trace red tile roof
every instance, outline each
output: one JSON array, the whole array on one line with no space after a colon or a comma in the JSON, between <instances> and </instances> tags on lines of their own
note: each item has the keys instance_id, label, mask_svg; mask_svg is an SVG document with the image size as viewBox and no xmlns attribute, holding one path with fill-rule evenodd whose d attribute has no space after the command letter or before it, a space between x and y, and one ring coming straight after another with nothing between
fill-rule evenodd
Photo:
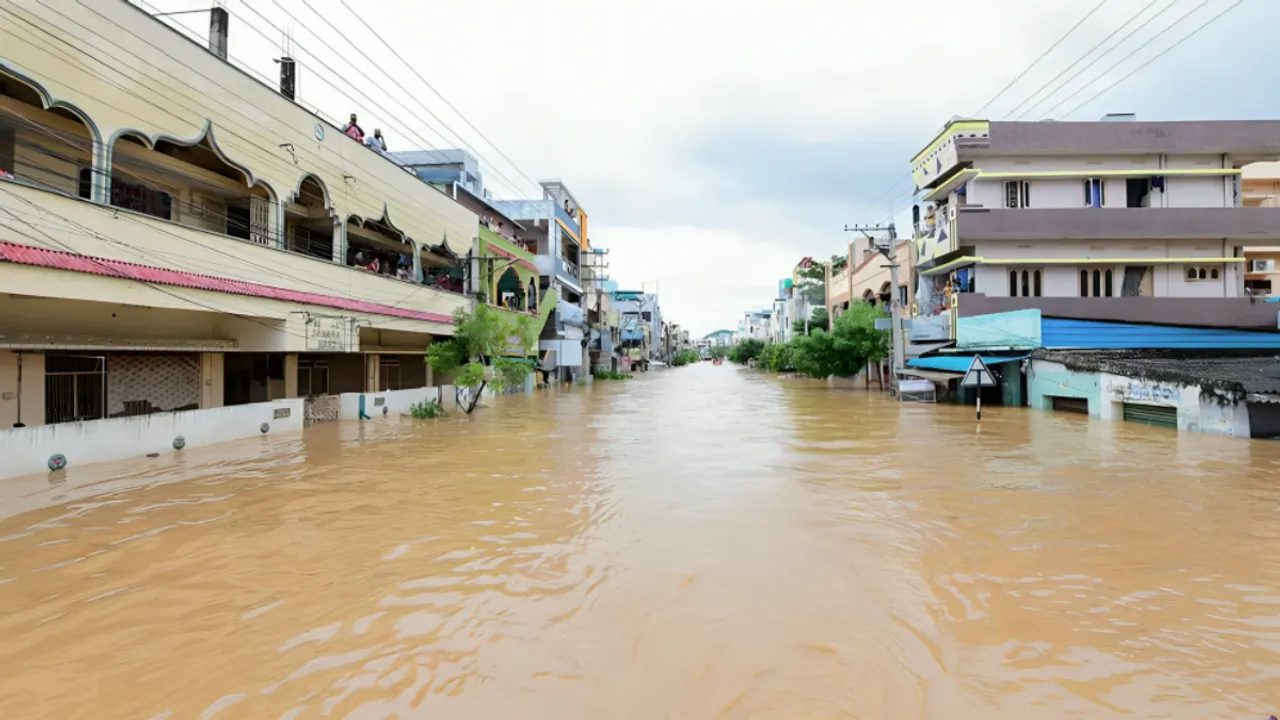
<instances>
[{"instance_id":1,"label":"red tile roof","mask_svg":"<svg viewBox=\"0 0 1280 720\"><path fill-rule=\"evenodd\" d=\"M176 286L209 291L264 298L352 311L440 323L452 324L453 320L450 315L426 312L330 295L280 288L265 285L76 254L5 242L0 242L0 262L4 262L128 279L145 283Z\"/></svg>"}]
</instances>

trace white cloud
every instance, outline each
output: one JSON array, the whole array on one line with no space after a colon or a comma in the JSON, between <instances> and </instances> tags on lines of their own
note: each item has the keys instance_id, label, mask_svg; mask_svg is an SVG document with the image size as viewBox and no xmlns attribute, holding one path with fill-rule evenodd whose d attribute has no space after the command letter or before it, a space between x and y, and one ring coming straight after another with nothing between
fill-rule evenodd
<instances>
[{"instance_id":1,"label":"white cloud","mask_svg":"<svg viewBox=\"0 0 1280 720\"><path fill-rule=\"evenodd\" d=\"M419 3L400 0L346 1L533 179L561 177L590 212L593 239L612 250L613 275L630 284L659 279L666 316L701 331L733 324L746 307L768 304L779 279L804 255L824 256L845 247L841 223L879 220L852 215L906 173L909 155L952 115L973 112L1094 6L1096 0L893 0L791 0L786 3L729 3L722 0L653 0L642 4L585 0ZM506 179L491 171L487 179L498 196L533 192L529 184L392 57L336 0L307 0L380 64L371 68L299 0L278 0L301 21L293 26L297 41L394 111L396 119L327 88L314 76L327 73L303 57L302 98L336 118L358 110L366 127L382 126L394 150L422 144L410 137L415 129L439 148L469 144ZM805 205L810 188L783 185L765 155L753 170L750 143L739 149L749 162L709 166L690 150L742 126L754 130L759 142L826 144L861 137L893 139L892 152L899 172L848 189L847 207ZM1007 110L1143 7L1149 0L1110 0L1076 34L987 113ZM232 0L232 55L271 76L278 51L243 23L277 37L245 4L283 25L290 21L268 0ZM1263 26L1264 3L1247 5L1221 24L1221 35L1198 36L1202 48L1241 28ZM1212 0L1169 38L1179 37L1232 0ZM448 131L390 84L393 76L451 127ZM196 15L175 17L203 36L207 19ZM835 156L814 161L857 166L867 158ZM1083 76L1083 83L1126 54L1127 47ZM187 9L183 0L149 0L165 10ZM1128 64L1126 71L1168 44L1161 40ZM1135 44L1153 35L1163 20L1135 36ZM753 198L739 191L754 182L763 191ZM905 137L917 139L910 150L898 150ZM1177 7L1164 16L1167 22L1186 11ZM335 46L337 55L322 48L317 37ZM890 212L884 203L869 214Z\"/></svg>"}]
</instances>

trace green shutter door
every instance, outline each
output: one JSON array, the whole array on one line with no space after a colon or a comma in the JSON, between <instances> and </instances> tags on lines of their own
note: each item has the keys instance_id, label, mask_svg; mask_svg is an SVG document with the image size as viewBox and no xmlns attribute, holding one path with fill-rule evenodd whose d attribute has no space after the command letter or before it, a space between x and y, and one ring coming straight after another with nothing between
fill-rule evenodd
<instances>
[{"instance_id":1,"label":"green shutter door","mask_svg":"<svg viewBox=\"0 0 1280 720\"><path fill-rule=\"evenodd\" d=\"M1165 407L1131 404L1125 403L1123 407L1123 417L1125 421L1137 422L1158 427L1177 429L1177 409L1173 407Z\"/></svg>"}]
</instances>

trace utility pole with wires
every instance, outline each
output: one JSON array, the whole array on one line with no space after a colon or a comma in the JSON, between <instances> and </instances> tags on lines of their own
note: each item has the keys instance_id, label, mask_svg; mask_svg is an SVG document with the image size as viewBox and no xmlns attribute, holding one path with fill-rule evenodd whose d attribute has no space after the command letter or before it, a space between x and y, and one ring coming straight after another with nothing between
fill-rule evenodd
<instances>
[{"instance_id":1,"label":"utility pole with wires","mask_svg":"<svg viewBox=\"0 0 1280 720\"><path fill-rule=\"evenodd\" d=\"M888 260L890 272L891 294L890 303L891 319L892 385L896 389L899 374L905 366L905 348L902 337L901 304L898 299L899 289L899 265L896 253L897 240L896 227L892 221L887 225L844 226L845 232L860 232L871 242L872 246ZM872 236L872 233L885 233L887 237Z\"/></svg>"}]
</instances>

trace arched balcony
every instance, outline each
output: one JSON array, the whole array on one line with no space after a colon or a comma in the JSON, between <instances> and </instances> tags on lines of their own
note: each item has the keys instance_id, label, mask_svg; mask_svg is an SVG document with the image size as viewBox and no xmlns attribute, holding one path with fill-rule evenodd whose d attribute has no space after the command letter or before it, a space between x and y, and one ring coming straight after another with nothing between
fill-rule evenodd
<instances>
[{"instance_id":1,"label":"arched balcony","mask_svg":"<svg viewBox=\"0 0 1280 720\"><path fill-rule=\"evenodd\" d=\"M333 261L339 259L335 250L335 222L328 190L318 178L309 174L302 177L289 203L284 206L284 238L283 247L287 250L319 259Z\"/></svg>"},{"instance_id":2,"label":"arched balcony","mask_svg":"<svg viewBox=\"0 0 1280 720\"><path fill-rule=\"evenodd\" d=\"M46 96L34 86L15 76L0 72L0 178L15 181L68 195L93 198L100 183L95 184L95 162L100 154L101 145L97 130L83 114L68 106L51 104Z\"/></svg>"}]
</instances>

